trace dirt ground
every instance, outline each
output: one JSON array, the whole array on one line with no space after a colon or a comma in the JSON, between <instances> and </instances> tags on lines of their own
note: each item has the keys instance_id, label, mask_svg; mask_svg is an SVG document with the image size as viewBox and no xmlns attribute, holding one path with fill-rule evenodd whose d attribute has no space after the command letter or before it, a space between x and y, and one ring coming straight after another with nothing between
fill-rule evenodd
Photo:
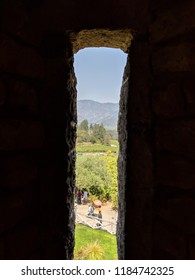
<instances>
[{"instance_id":1,"label":"dirt ground","mask_svg":"<svg viewBox=\"0 0 195 280\"><path fill-rule=\"evenodd\" d=\"M117 217L118 215L117 211L112 209L112 205L109 201L101 206L102 218L104 220L116 222L117 221ZM87 215L88 211L88 204L82 205L77 204L76 209L77 207L77 213L84 215ZM94 213L97 214L98 214L98 208L95 208Z\"/></svg>"},{"instance_id":2,"label":"dirt ground","mask_svg":"<svg viewBox=\"0 0 195 280\"><path fill-rule=\"evenodd\" d=\"M116 225L118 213L114 210L112 208L112 204L110 203L106 203L101 206L102 220L101 226L100 228L103 230L105 230L112 234L116 234ZM82 204L80 205L75 205L76 221L76 223L81 223L89 226L94 229L97 229L97 225L99 229L100 223L99 220L94 217L97 217L99 208L95 208L94 212L94 216L88 216L88 210L89 204Z\"/></svg>"}]
</instances>

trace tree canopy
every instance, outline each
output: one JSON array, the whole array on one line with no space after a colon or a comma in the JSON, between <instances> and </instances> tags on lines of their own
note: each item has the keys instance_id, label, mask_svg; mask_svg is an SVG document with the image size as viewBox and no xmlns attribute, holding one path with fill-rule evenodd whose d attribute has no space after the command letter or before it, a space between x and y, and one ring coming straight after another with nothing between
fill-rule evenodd
<instances>
[{"instance_id":1,"label":"tree canopy","mask_svg":"<svg viewBox=\"0 0 195 280\"><path fill-rule=\"evenodd\" d=\"M117 160L117 156L108 156L102 155L104 156L92 155L77 156L76 167L76 184L79 189L87 189L88 193L96 198L100 199L103 201L112 200L117 205L117 195L118 191L117 186L117 166L116 162Z\"/></svg>"},{"instance_id":2,"label":"tree canopy","mask_svg":"<svg viewBox=\"0 0 195 280\"><path fill-rule=\"evenodd\" d=\"M103 124L90 124L90 127L87 120L83 120L77 128L77 142L79 143L86 142L90 142L93 144L98 143L110 146L110 141L111 137L104 127Z\"/></svg>"},{"instance_id":3,"label":"tree canopy","mask_svg":"<svg viewBox=\"0 0 195 280\"><path fill-rule=\"evenodd\" d=\"M88 120L84 120L80 123L79 128L79 129L84 131L88 132L89 127L88 124Z\"/></svg>"}]
</instances>

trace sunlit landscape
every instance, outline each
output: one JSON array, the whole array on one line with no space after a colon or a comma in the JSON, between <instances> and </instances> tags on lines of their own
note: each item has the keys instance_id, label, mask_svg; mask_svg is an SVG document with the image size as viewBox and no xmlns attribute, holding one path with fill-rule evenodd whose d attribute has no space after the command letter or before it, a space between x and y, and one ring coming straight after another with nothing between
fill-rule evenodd
<instances>
[{"instance_id":1,"label":"sunlit landscape","mask_svg":"<svg viewBox=\"0 0 195 280\"><path fill-rule=\"evenodd\" d=\"M116 232L116 226L118 214L118 181L117 161L119 148L117 127L119 107L119 101L120 89L125 61L126 56L119 50L102 48L89 49L89 56L87 56L87 50L82 51L84 55L75 59L76 70L76 74L78 81L78 85L77 89L78 93L77 109L78 121L77 127L76 158L76 180L75 203L76 223L75 240L76 242L74 255L76 259L117 259Z\"/></svg>"}]
</instances>

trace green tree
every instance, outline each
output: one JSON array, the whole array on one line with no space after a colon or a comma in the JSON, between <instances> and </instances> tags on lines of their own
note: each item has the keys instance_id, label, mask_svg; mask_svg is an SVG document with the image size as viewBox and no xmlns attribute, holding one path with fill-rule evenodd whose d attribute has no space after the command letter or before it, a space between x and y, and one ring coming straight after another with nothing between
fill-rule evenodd
<instances>
[{"instance_id":1,"label":"green tree","mask_svg":"<svg viewBox=\"0 0 195 280\"><path fill-rule=\"evenodd\" d=\"M111 138L110 134L107 132L103 125L104 124L90 124L90 127L87 120L83 120L77 128L77 143L90 142L93 144L98 143L108 146L110 146L110 142Z\"/></svg>"},{"instance_id":2,"label":"green tree","mask_svg":"<svg viewBox=\"0 0 195 280\"><path fill-rule=\"evenodd\" d=\"M90 135L90 140L89 141L93 144L97 143L97 140L95 136L94 138L93 134L91 137Z\"/></svg>"},{"instance_id":3,"label":"green tree","mask_svg":"<svg viewBox=\"0 0 195 280\"><path fill-rule=\"evenodd\" d=\"M109 188L109 194L110 198L113 203L113 207L117 209L118 207L118 180L117 163L117 156L115 155L110 155L108 156L102 156L102 160L104 161L108 175L111 178Z\"/></svg>"},{"instance_id":4,"label":"green tree","mask_svg":"<svg viewBox=\"0 0 195 280\"><path fill-rule=\"evenodd\" d=\"M90 128L89 126L90 131L93 131L93 124L90 124Z\"/></svg>"},{"instance_id":5,"label":"green tree","mask_svg":"<svg viewBox=\"0 0 195 280\"><path fill-rule=\"evenodd\" d=\"M90 127L92 131L92 134L97 140L98 141L102 144L109 146L110 144L110 137L103 125L104 124L94 124L94 125Z\"/></svg>"},{"instance_id":6,"label":"green tree","mask_svg":"<svg viewBox=\"0 0 195 280\"><path fill-rule=\"evenodd\" d=\"M118 134L117 130L107 130L107 132L110 136L112 140L118 140Z\"/></svg>"},{"instance_id":7,"label":"green tree","mask_svg":"<svg viewBox=\"0 0 195 280\"><path fill-rule=\"evenodd\" d=\"M104 135L104 145L109 146L110 146L110 142L111 138L109 134L106 132Z\"/></svg>"},{"instance_id":8,"label":"green tree","mask_svg":"<svg viewBox=\"0 0 195 280\"><path fill-rule=\"evenodd\" d=\"M81 130L83 130L88 132L89 128L88 120L84 120L80 123L79 128Z\"/></svg>"},{"instance_id":9,"label":"green tree","mask_svg":"<svg viewBox=\"0 0 195 280\"><path fill-rule=\"evenodd\" d=\"M78 129L77 132L77 143L79 143L88 142L90 139L90 137L87 131L82 130Z\"/></svg>"},{"instance_id":10,"label":"green tree","mask_svg":"<svg viewBox=\"0 0 195 280\"><path fill-rule=\"evenodd\" d=\"M85 188L88 192L89 194L94 195L99 199L104 200L106 200L110 198L109 193L109 188L111 181L110 174L108 174L105 163L104 162L99 156L90 156L84 155L86 156L79 156L77 157L76 166L76 184L79 189L83 189Z\"/></svg>"},{"instance_id":11,"label":"green tree","mask_svg":"<svg viewBox=\"0 0 195 280\"><path fill-rule=\"evenodd\" d=\"M105 156L105 155L100 156L94 155L86 155L82 156L78 156L76 163L76 184L79 189L86 189L90 195L92 195L96 198L103 200L101 201L106 201L111 200L114 204L115 208L117 208L118 198L117 170L117 156L109 155Z\"/></svg>"}]
</instances>

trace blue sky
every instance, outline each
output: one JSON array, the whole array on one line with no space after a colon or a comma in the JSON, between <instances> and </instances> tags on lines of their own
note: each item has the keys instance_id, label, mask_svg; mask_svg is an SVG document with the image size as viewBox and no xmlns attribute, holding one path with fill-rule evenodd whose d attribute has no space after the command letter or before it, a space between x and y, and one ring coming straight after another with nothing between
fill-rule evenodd
<instances>
[{"instance_id":1,"label":"blue sky","mask_svg":"<svg viewBox=\"0 0 195 280\"><path fill-rule=\"evenodd\" d=\"M82 50L75 54L74 59L74 66L75 72L77 79L77 100L89 99L94 100L100 102L109 102L118 103L119 101L120 91L124 69L126 63L127 55L119 49L103 48L86 48Z\"/></svg>"}]
</instances>

